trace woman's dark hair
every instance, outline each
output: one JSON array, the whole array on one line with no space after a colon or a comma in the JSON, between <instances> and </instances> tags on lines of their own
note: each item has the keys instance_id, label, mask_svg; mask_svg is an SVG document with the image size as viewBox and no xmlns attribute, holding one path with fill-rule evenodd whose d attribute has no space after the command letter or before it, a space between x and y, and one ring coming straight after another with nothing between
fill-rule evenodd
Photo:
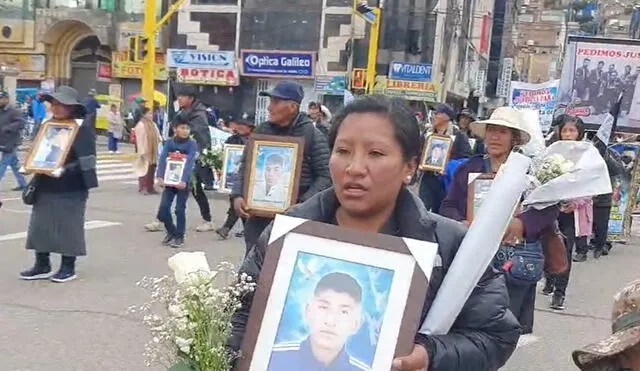
<instances>
[{"instance_id":1,"label":"woman's dark hair","mask_svg":"<svg viewBox=\"0 0 640 371\"><path fill-rule=\"evenodd\" d=\"M409 161L414 158L419 158L421 154L423 144L423 140L417 120L413 111L404 100L396 98L390 98L380 95L368 95L357 99L343 108L333 117L328 138L331 149L333 149L338 133L343 122L349 114L364 113L372 113L384 115L388 118L394 127L395 137L402 149L405 161Z\"/></svg>"},{"instance_id":2,"label":"woman's dark hair","mask_svg":"<svg viewBox=\"0 0 640 371\"><path fill-rule=\"evenodd\" d=\"M313 101L309 103L308 106L309 109L314 108L320 109L321 108L319 103Z\"/></svg>"},{"instance_id":3,"label":"woman's dark hair","mask_svg":"<svg viewBox=\"0 0 640 371\"><path fill-rule=\"evenodd\" d=\"M561 133L563 128L568 124L572 124L575 125L578 131L578 136L577 140L580 141L584 139L585 133L584 123L582 119L578 117L569 115L563 115L562 119L559 124L558 131L559 139L562 139Z\"/></svg>"},{"instance_id":4,"label":"woman's dark hair","mask_svg":"<svg viewBox=\"0 0 640 371\"><path fill-rule=\"evenodd\" d=\"M141 110L141 113L143 116L147 114L150 110L147 106L143 106Z\"/></svg>"}]
</instances>

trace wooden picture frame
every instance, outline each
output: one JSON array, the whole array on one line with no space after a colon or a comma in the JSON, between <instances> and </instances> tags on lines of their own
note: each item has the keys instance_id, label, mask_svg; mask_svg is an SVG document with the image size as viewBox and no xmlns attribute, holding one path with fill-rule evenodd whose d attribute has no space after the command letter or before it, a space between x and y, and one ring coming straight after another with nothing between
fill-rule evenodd
<instances>
[{"instance_id":1,"label":"wooden picture frame","mask_svg":"<svg viewBox=\"0 0 640 371\"><path fill-rule=\"evenodd\" d=\"M481 173L468 183L467 204L466 220L471 223L477 210L481 204L483 198L488 192L492 184L496 174Z\"/></svg>"},{"instance_id":2,"label":"wooden picture frame","mask_svg":"<svg viewBox=\"0 0 640 371\"><path fill-rule=\"evenodd\" d=\"M392 236L344 229L336 226L294 218L278 216L271 234L280 229L278 223L287 218L297 221L292 229L279 237L272 236L272 243L268 246L257 289L254 295L237 370L242 371L267 371L273 369L283 369L271 364L283 360L281 351L296 351L296 347L286 339L296 337L298 344L308 343L310 337L319 336L311 324L300 325L296 321L312 322L316 312L308 312L318 294L319 282L336 273L349 276L361 289L357 312L354 316L362 319L360 330L371 335L371 324L376 322L375 341L360 340L358 331L335 341L344 344L341 353L351 362L359 363L363 369L381 370L390 368L394 358L410 354L413 348L415 336L421 325L422 310L428 289L429 279L437 253L437 243L405 239ZM411 250L420 252L431 265L421 268ZM381 287L387 292L383 300L379 300L376 292ZM365 357L356 355L357 346L368 346L357 351L370 356ZM286 329L309 328L306 334ZM375 318L369 315L376 308L378 314ZM349 285L344 283L338 287L348 290Z\"/></svg>"},{"instance_id":3,"label":"wooden picture frame","mask_svg":"<svg viewBox=\"0 0 640 371\"><path fill-rule=\"evenodd\" d=\"M34 141L25 163L25 170L30 173L39 174L45 174L49 175L58 170L64 167L68 155L80 127L74 120L54 120L52 119L44 123L40 129Z\"/></svg>"},{"instance_id":4,"label":"wooden picture frame","mask_svg":"<svg viewBox=\"0 0 640 371\"><path fill-rule=\"evenodd\" d=\"M304 142L303 137L289 137L255 134L250 136L247 146L247 153L245 161L244 188L243 192L249 213L256 216L267 217L272 217L277 214L282 213L297 202L299 184L303 158ZM277 169L267 174L269 161L274 161L272 168Z\"/></svg>"},{"instance_id":5,"label":"wooden picture frame","mask_svg":"<svg viewBox=\"0 0 640 371\"><path fill-rule=\"evenodd\" d=\"M420 169L424 171L432 171L440 173L444 172L450 157L453 144L453 139L448 136L437 135L433 134L428 137L425 145L420 164ZM439 154L437 157L432 156L434 151L438 148Z\"/></svg>"},{"instance_id":6,"label":"wooden picture frame","mask_svg":"<svg viewBox=\"0 0 640 371\"><path fill-rule=\"evenodd\" d=\"M226 193L232 193L233 183L237 180L237 176L239 172L239 166L245 146L243 145L239 145L225 144L223 147L223 164L221 172L219 192ZM235 159L239 160L236 165Z\"/></svg>"}]
</instances>

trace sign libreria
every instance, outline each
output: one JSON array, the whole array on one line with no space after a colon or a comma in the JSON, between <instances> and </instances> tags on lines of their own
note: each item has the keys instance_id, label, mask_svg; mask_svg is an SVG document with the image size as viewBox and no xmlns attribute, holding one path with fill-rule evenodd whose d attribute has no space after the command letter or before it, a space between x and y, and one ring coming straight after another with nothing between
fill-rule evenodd
<instances>
[{"instance_id":1,"label":"sign libreria","mask_svg":"<svg viewBox=\"0 0 640 371\"><path fill-rule=\"evenodd\" d=\"M304 51L283 51L241 50L241 57L242 75L263 77L309 79L314 78L316 53Z\"/></svg>"}]
</instances>

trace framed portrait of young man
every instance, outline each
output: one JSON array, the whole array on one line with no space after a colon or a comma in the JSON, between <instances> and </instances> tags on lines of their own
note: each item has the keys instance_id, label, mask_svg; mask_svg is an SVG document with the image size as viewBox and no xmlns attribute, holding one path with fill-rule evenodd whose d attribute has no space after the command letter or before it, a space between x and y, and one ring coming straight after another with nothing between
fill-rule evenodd
<instances>
[{"instance_id":1,"label":"framed portrait of young man","mask_svg":"<svg viewBox=\"0 0 640 371\"><path fill-rule=\"evenodd\" d=\"M298 187L303 157L304 138L295 137L285 137L265 135L252 135L247 144L247 156L245 161L244 188L245 198L250 214L265 217L270 217L283 212L296 203L298 195Z\"/></svg>"},{"instance_id":2,"label":"framed portrait of young man","mask_svg":"<svg viewBox=\"0 0 640 371\"><path fill-rule=\"evenodd\" d=\"M430 135L427 140L420 164L420 169L424 171L431 171L443 173L448 162L453 142L450 136Z\"/></svg>"},{"instance_id":3,"label":"framed portrait of young man","mask_svg":"<svg viewBox=\"0 0 640 371\"><path fill-rule=\"evenodd\" d=\"M242 356L238 363L240 371L274 371L318 369L323 363L327 369L346 370L390 370L394 358L408 355L412 350L415 336L421 324L421 315L429 281L437 253L437 244L385 235L352 231L331 225L278 215L275 220L270 243L253 301L242 347Z\"/></svg>"},{"instance_id":4,"label":"framed portrait of young man","mask_svg":"<svg viewBox=\"0 0 640 371\"><path fill-rule=\"evenodd\" d=\"M25 165L25 169L31 173L35 173L50 174L59 169L63 168L74 140L79 130L79 125L73 120L56 121L50 120L43 125L34 141L33 146L27 158Z\"/></svg>"},{"instance_id":5,"label":"framed portrait of young man","mask_svg":"<svg viewBox=\"0 0 640 371\"><path fill-rule=\"evenodd\" d=\"M223 148L223 163L220 181L220 192L227 193L231 193L233 187L239 178L239 170L245 145L237 145L225 144Z\"/></svg>"},{"instance_id":6,"label":"framed portrait of young man","mask_svg":"<svg viewBox=\"0 0 640 371\"><path fill-rule=\"evenodd\" d=\"M469 177L467 199L467 210L466 221L472 222L486 196L488 193L493 183L495 176L494 174L470 173Z\"/></svg>"},{"instance_id":7,"label":"framed portrait of young man","mask_svg":"<svg viewBox=\"0 0 640 371\"><path fill-rule=\"evenodd\" d=\"M166 166L163 181L165 186L171 186L175 187L181 183L185 169L187 160L186 156L182 154L174 153L176 154L170 154L166 162Z\"/></svg>"}]
</instances>

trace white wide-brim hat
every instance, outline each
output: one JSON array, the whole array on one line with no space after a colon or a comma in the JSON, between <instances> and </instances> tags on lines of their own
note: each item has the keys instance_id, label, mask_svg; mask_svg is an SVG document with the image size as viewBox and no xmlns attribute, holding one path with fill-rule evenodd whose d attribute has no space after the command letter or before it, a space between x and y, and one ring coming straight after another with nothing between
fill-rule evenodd
<instances>
[{"instance_id":1,"label":"white wide-brim hat","mask_svg":"<svg viewBox=\"0 0 640 371\"><path fill-rule=\"evenodd\" d=\"M490 118L486 120L473 122L470 124L470 128L473 134L484 139L486 132L486 125L492 125L501 126L514 129L520 131L520 141L517 145L525 145L530 141L531 137L524 122L524 119L519 111L510 107L499 107L491 114Z\"/></svg>"}]
</instances>

